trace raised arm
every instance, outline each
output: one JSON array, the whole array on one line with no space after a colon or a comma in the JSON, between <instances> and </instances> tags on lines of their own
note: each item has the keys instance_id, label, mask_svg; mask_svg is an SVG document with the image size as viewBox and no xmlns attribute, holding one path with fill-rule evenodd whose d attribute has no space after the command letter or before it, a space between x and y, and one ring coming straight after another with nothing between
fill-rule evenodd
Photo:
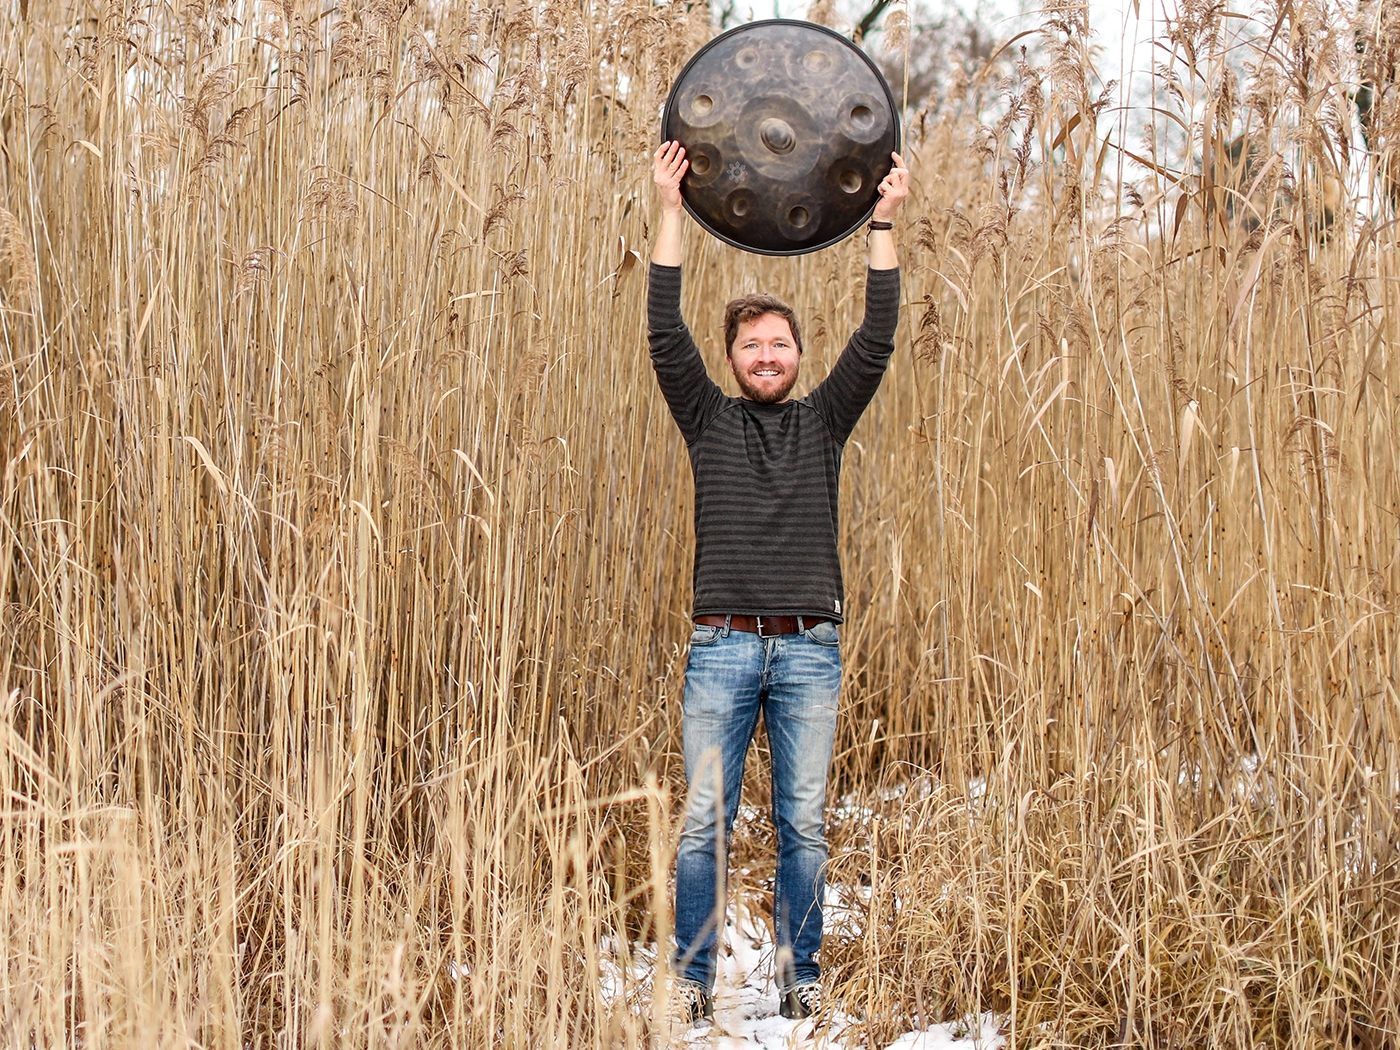
<instances>
[{"instance_id":1,"label":"raised arm","mask_svg":"<svg viewBox=\"0 0 1400 1050\"><path fill-rule=\"evenodd\" d=\"M908 192L909 173L900 155L893 153L894 167L878 187L881 197L872 216L872 223L891 225L890 229L874 228L868 232L868 264L864 318L825 380L809 395L811 403L824 418L839 443L844 444L879 387L894 349L894 337L898 317L900 278L893 225Z\"/></svg>"},{"instance_id":2,"label":"raised arm","mask_svg":"<svg viewBox=\"0 0 1400 1050\"><path fill-rule=\"evenodd\" d=\"M880 197L872 216L872 222L892 225L889 229L871 229L868 234L869 268L876 270L896 269L898 265L894 224L898 212L908 194L909 173L899 153L891 153L895 165L878 186Z\"/></svg>"},{"instance_id":3,"label":"raised arm","mask_svg":"<svg viewBox=\"0 0 1400 1050\"><path fill-rule=\"evenodd\" d=\"M663 266L680 267L683 257L683 232L685 219L680 190L680 182L689 165L684 149L677 141L662 143L654 155L653 178L661 208L659 227L653 247L652 262Z\"/></svg>"},{"instance_id":4,"label":"raised arm","mask_svg":"<svg viewBox=\"0 0 1400 1050\"><path fill-rule=\"evenodd\" d=\"M666 402L687 444L693 443L724 403L724 394L711 379L680 311L681 271L685 218L680 195L679 183L689 165L678 142L663 143L653 157L653 176L661 212L649 270L647 305L648 339L653 367Z\"/></svg>"}]
</instances>

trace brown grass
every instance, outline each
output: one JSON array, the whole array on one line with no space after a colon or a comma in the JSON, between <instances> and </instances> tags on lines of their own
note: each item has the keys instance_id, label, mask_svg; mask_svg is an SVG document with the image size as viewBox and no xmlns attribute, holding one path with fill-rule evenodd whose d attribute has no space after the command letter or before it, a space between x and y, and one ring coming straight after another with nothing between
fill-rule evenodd
<instances>
[{"instance_id":1,"label":"brown grass","mask_svg":"<svg viewBox=\"0 0 1400 1050\"><path fill-rule=\"evenodd\" d=\"M650 1019L598 994L604 949L665 935L690 547L689 473L644 356L642 297L651 208L647 160L665 87L710 29L683 5L63 2L0 11L0 859L0 1030L10 1046L636 1046ZM907 308L896 365L846 454L847 687L834 787L876 812L835 822L834 879L870 888L862 932L827 942L831 982L871 1046L910 1025L997 1009L1015 1046L1389 1047L1400 1044L1400 753L1396 254L1388 213L1318 229L1295 204L1248 233L1227 221L1198 161L1251 118L1292 174L1368 162L1341 147L1350 27L1303 4L1263 13L1252 81L1232 82L1219 8L1162 27L1163 109L1182 118L1184 147L1137 180L1117 149L1162 114L1115 115L1092 77L1074 6L1052 5L1037 45L1001 90L1003 120L942 100L936 118L910 120L917 185L902 234ZM686 311L711 348L719 303L759 285L796 303L811 334L807 378L824 373L858 315L860 243L785 262L743 256L691 233ZM742 832L739 855L766 864L762 828Z\"/></svg>"}]
</instances>

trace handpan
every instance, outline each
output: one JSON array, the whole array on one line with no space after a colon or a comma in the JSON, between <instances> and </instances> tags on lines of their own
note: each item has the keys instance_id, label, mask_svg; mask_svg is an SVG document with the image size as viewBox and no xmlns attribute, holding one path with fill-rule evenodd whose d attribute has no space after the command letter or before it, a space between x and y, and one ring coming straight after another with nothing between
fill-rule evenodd
<instances>
[{"instance_id":1,"label":"handpan","mask_svg":"<svg viewBox=\"0 0 1400 1050\"><path fill-rule=\"evenodd\" d=\"M830 246L849 235L867 220L879 199L877 186L892 167L891 152L899 148L899 125L890 88L872 61L848 39L822 26L786 18L752 22L718 35L691 58L674 83L663 112L663 140L679 141L691 165L681 184L683 205L714 236L741 249L768 255L797 255Z\"/></svg>"}]
</instances>

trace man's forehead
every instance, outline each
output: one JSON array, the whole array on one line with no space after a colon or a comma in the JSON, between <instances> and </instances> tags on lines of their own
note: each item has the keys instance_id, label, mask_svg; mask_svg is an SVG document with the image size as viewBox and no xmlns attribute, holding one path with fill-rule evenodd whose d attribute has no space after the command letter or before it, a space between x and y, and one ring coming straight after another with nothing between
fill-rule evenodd
<instances>
[{"instance_id":1,"label":"man's forehead","mask_svg":"<svg viewBox=\"0 0 1400 1050\"><path fill-rule=\"evenodd\" d=\"M775 328L780 329L782 333L791 334L791 327L787 319L778 313L768 312L747 321L741 322L738 329L741 334L752 334L760 331L767 332Z\"/></svg>"}]
</instances>

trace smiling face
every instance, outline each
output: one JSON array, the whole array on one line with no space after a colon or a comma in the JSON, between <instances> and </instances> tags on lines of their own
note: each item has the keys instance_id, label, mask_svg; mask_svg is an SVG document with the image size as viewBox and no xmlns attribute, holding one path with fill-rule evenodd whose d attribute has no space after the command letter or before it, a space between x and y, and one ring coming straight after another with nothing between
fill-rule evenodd
<instances>
[{"instance_id":1,"label":"smiling face","mask_svg":"<svg viewBox=\"0 0 1400 1050\"><path fill-rule=\"evenodd\" d=\"M779 403L786 399L797 380L800 354L787 319L773 313L765 313L751 320L740 323L733 343L729 349L729 360L743 395L750 400L767 404Z\"/></svg>"}]
</instances>

